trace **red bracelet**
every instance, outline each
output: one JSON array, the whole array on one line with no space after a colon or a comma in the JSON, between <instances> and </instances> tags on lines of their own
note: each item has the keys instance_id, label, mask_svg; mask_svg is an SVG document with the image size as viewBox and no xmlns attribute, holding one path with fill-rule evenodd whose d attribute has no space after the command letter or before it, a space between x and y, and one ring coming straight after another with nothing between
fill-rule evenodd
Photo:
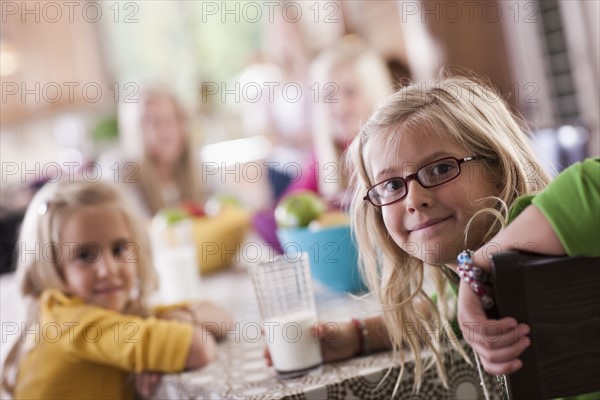
<instances>
[{"instance_id":1,"label":"red bracelet","mask_svg":"<svg viewBox=\"0 0 600 400\"><path fill-rule=\"evenodd\" d=\"M352 318L352 322L358 334L359 344L359 348L358 355L364 356L370 354L370 350L368 340L368 330L366 325L362 319Z\"/></svg>"}]
</instances>

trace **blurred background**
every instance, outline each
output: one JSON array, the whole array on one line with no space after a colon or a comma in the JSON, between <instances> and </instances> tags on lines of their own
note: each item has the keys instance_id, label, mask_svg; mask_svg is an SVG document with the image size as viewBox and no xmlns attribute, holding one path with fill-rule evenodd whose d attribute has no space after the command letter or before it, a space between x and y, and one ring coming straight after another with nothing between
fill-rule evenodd
<instances>
[{"instance_id":1,"label":"blurred background","mask_svg":"<svg viewBox=\"0 0 600 400\"><path fill-rule=\"evenodd\" d=\"M1 211L4 241L38 185L83 170L91 178L122 180L128 169L118 162L130 160L143 143L122 137L127 123L124 107L141 102L147 89L158 87L173 94L183 110L191 151L200 161L196 177L210 194L234 197L249 210L268 206L279 190L271 169L282 159L289 161L311 145L311 108L336 98L335 75L324 82L311 73L311 62L340 38L349 36L362 41L384 59L397 88L408 79L419 81L435 78L442 68L462 68L489 79L501 95L532 124L534 144L551 168L558 170L586 156L599 155L600 131L599 1L402 1L81 1L1 1L1 86L0 151L2 170Z\"/></svg>"}]
</instances>

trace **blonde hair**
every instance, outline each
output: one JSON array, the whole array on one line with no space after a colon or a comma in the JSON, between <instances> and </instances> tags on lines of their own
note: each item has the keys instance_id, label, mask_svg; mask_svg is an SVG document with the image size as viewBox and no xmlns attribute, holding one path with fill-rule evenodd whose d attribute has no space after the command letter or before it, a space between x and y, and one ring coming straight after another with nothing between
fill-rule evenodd
<instances>
[{"instance_id":1,"label":"blonde hair","mask_svg":"<svg viewBox=\"0 0 600 400\"><path fill-rule=\"evenodd\" d=\"M18 242L17 281L26 306L25 324L29 330L39 319L39 298L46 289L56 289L64 292L68 291L59 264L60 257L58 250L61 228L73 212L85 207L112 207L123 215L130 230L132 240L136 246L137 276L135 296L125 306L124 313L142 316L150 316L149 296L157 287L157 278L153 265L151 256L149 238L140 216L136 215L133 208L114 184L102 181L93 183L82 180L48 183L35 195L26 212L21 228ZM12 393L19 364L26 351L23 347L25 328L21 335L10 350L5 360L2 375L2 390ZM34 254L28 252L35 248Z\"/></svg>"},{"instance_id":2,"label":"blonde hair","mask_svg":"<svg viewBox=\"0 0 600 400\"><path fill-rule=\"evenodd\" d=\"M325 86L332 81L334 71L341 66L349 66L353 71L362 95L364 95L370 110L374 109L378 102L391 94L393 90L392 79L386 64L381 56L367 46L365 42L355 35L349 35L341 38L317 57L311 67L311 74L314 82L318 82L324 92L320 93L319 100L315 102L312 124L313 140L320 171L319 191L326 196L332 196L342 191L347 185L348 180L341 171L342 152L335 146L332 134L332 124L329 118L329 113L326 106L328 101L335 101L335 95ZM358 135L360 126L355 128ZM329 166L334 166L333 170Z\"/></svg>"},{"instance_id":3,"label":"blonde hair","mask_svg":"<svg viewBox=\"0 0 600 400\"><path fill-rule=\"evenodd\" d=\"M146 116L148 104L155 101L166 99L172 103L183 126L186 127L187 114L179 102L169 91L161 87L150 87L141 91L137 102L123 102L119 104L119 130L122 144L127 160L139 163L126 181L139 183L148 210L152 215L162 208L169 205L165 203L159 182L160 180L155 161L147 151L144 138L144 120ZM184 137L183 152L174 168L175 182L180 194L181 199L197 202L202 202L202 192L197 170L200 166L188 129L184 129Z\"/></svg>"},{"instance_id":4,"label":"blonde hair","mask_svg":"<svg viewBox=\"0 0 600 400\"><path fill-rule=\"evenodd\" d=\"M435 82L409 85L387 98L373 114L350 146L347 160L353 170L352 183L354 189L351 208L352 226L358 242L361 265L368 285L383 305L384 318L394 350L399 356L402 367L398 383L404 372L405 353L401 350L406 346L412 351L415 361L415 390L419 390L424 371L435 364L442 382L447 386L447 377L441 353L447 341L471 363L448 323L453 317L446 292L451 277L447 267L429 267L421 260L408 254L397 245L386 230L380 209L363 200L368 188L374 184L370 161L366 158L365 145L372 140L381 148L396 149L403 131L418 128L433 129L466 149L469 153L485 157L483 162L488 172L504 185L495 201L495 207L482 209L474 215L465 230L465 237L474 218L491 215L489 230L482 235L479 246L489 240L505 223L508 208L518 196L541 190L550 181L527 143L527 127L522 119L513 115L501 97L488 84L460 77L440 79ZM436 305L423 289L423 283L428 277L434 285L438 297ZM421 354L424 349L432 350L434 357L425 366Z\"/></svg>"}]
</instances>

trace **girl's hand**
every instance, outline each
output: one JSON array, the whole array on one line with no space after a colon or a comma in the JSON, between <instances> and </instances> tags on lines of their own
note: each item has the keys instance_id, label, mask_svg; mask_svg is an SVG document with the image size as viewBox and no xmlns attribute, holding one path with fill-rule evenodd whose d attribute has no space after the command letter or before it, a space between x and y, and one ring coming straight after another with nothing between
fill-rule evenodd
<instances>
[{"instance_id":1,"label":"girl's hand","mask_svg":"<svg viewBox=\"0 0 600 400\"><path fill-rule=\"evenodd\" d=\"M311 328L311 332L316 339L317 337L320 341L322 355L325 362L337 361L351 358L358 355L359 351L359 338L358 333L352 322L333 322L325 323L321 322Z\"/></svg>"},{"instance_id":2,"label":"girl's hand","mask_svg":"<svg viewBox=\"0 0 600 400\"><path fill-rule=\"evenodd\" d=\"M518 324L514 318L507 317L499 320L488 320L479 298L468 285L461 279L458 298L458 318L461 330L465 339L473 348L480 357L483 368L490 374L510 374L522 368L522 362L518 358L530 344L530 340L527 336L530 328L524 324Z\"/></svg>"},{"instance_id":3,"label":"girl's hand","mask_svg":"<svg viewBox=\"0 0 600 400\"><path fill-rule=\"evenodd\" d=\"M320 341L321 351L324 362L330 362L348 359L358 355L359 349L359 340L358 333L352 323L334 322L325 323L321 322L311 328L311 334ZM272 366L272 360L267 346L265 347L264 354L265 359L268 366Z\"/></svg>"},{"instance_id":4,"label":"girl's hand","mask_svg":"<svg viewBox=\"0 0 600 400\"><path fill-rule=\"evenodd\" d=\"M221 307L209 301L201 301L199 302L192 303L186 307L193 315L195 324L201 325L204 329L215 336L219 340L224 339L227 331L232 331L234 327L234 323L229 313Z\"/></svg>"},{"instance_id":5,"label":"girl's hand","mask_svg":"<svg viewBox=\"0 0 600 400\"><path fill-rule=\"evenodd\" d=\"M142 397L147 398L151 396L154 392L161 379L162 375L161 373L153 372L144 372L136 375L136 390Z\"/></svg>"}]
</instances>

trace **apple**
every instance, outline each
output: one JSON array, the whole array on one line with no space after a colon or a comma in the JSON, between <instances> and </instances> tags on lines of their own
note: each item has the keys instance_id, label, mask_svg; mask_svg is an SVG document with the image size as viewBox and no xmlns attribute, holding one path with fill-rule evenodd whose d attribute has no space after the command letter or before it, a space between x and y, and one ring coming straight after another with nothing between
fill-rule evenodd
<instances>
[{"instance_id":1,"label":"apple","mask_svg":"<svg viewBox=\"0 0 600 400\"><path fill-rule=\"evenodd\" d=\"M275 219L278 227L283 228L295 228L308 226L310 222L316 219L325 212L327 207L325 202L315 193L311 191L298 191L286 196L280 201L275 210Z\"/></svg>"}]
</instances>

